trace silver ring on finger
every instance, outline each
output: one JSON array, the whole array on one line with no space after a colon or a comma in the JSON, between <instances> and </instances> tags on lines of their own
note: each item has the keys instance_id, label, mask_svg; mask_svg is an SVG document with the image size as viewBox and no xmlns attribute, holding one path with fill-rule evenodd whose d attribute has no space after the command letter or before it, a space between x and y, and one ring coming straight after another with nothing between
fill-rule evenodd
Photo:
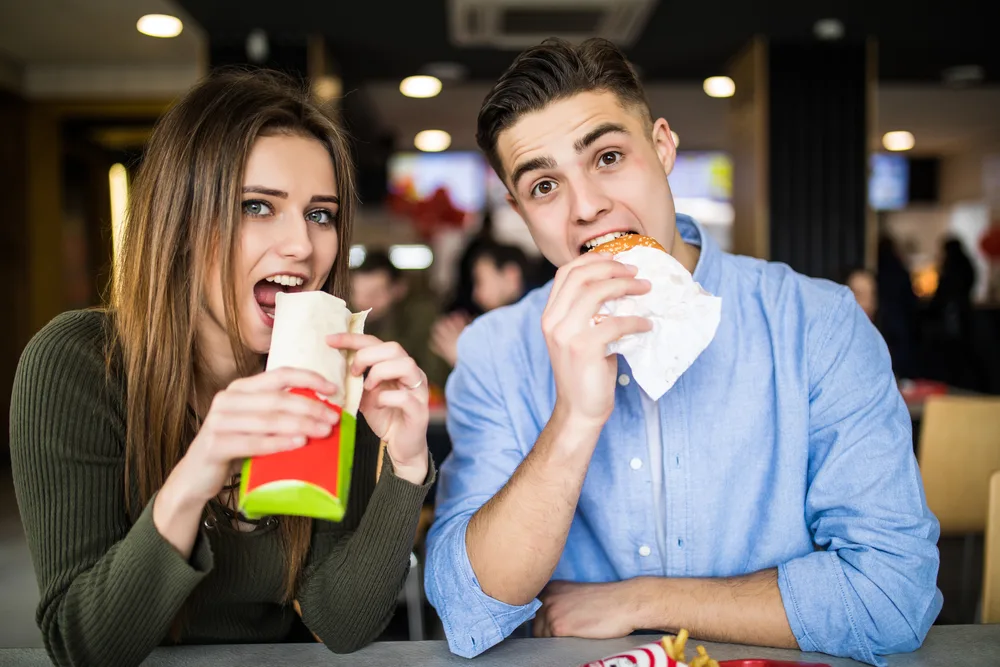
<instances>
[{"instance_id":1,"label":"silver ring on finger","mask_svg":"<svg viewBox=\"0 0 1000 667\"><path fill-rule=\"evenodd\" d=\"M411 390L415 390L422 386L424 384L424 380L422 379L415 383L416 384L410 386L404 385L406 389Z\"/></svg>"}]
</instances>

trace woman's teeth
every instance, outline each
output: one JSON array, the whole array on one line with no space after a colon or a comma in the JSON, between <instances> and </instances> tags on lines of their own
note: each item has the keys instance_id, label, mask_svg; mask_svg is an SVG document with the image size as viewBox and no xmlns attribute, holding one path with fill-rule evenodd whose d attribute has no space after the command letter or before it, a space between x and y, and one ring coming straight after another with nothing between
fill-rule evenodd
<instances>
[{"instance_id":1,"label":"woman's teeth","mask_svg":"<svg viewBox=\"0 0 1000 667\"><path fill-rule=\"evenodd\" d=\"M588 250L604 243L606 243L632 232L611 232L586 242L585 246Z\"/></svg>"},{"instance_id":2,"label":"woman's teeth","mask_svg":"<svg viewBox=\"0 0 1000 667\"><path fill-rule=\"evenodd\" d=\"M281 274L268 277L265 280L269 282L286 286L295 287L301 286L304 282L303 278L296 276Z\"/></svg>"}]
</instances>

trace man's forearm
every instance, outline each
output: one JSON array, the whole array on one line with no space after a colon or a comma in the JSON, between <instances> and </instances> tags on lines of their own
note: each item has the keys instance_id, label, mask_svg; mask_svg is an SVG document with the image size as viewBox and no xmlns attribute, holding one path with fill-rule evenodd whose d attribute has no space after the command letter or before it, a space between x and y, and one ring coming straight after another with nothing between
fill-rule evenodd
<instances>
[{"instance_id":1,"label":"man's forearm","mask_svg":"<svg viewBox=\"0 0 1000 667\"><path fill-rule=\"evenodd\" d=\"M797 649L797 643L789 626L779 590L777 569L771 569L743 576L713 579L657 578L640 578L632 580L636 588L635 595L641 599L641 628L675 632L682 628L687 629L692 636L702 640Z\"/></svg>"},{"instance_id":2,"label":"man's forearm","mask_svg":"<svg viewBox=\"0 0 1000 667\"><path fill-rule=\"evenodd\" d=\"M512 605L523 605L531 601L548 582L561 556L573 518L599 430L581 427L557 409L529 454L522 462L506 485L472 517L466 533L466 546L471 565L483 591L493 598Z\"/></svg>"}]
</instances>

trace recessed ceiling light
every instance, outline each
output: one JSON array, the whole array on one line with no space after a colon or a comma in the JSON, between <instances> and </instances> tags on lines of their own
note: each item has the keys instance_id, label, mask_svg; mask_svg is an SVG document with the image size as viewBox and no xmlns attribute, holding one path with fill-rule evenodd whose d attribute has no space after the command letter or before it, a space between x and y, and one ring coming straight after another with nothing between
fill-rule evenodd
<instances>
[{"instance_id":1,"label":"recessed ceiling light","mask_svg":"<svg viewBox=\"0 0 1000 667\"><path fill-rule=\"evenodd\" d=\"M451 138L450 134L442 130L426 130L420 132L415 136L414 141L415 147L424 152L439 152L448 148L451 143Z\"/></svg>"},{"instance_id":2,"label":"recessed ceiling light","mask_svg":"<svg viewBox=\"0 0 1000 667\"><path fill-rule=\"evenodd\" d=\"M838 19L832 18L818 20L814 25L814 33L818 39L826 41L835 41L843 38L845 30L843 22Z\"/></svg>"},{"instance_id":3,"label":"recessed ceiling light","mask_svg":"<svg viewBox=\"0 0 1000 667\"><path fill-rule=\"evenodd\" d=\"M729 76L715 76L705 79L703 86L705 93L711 97L718 98L724 98L733 96L735 92L735 83Z\"/></svg>"},{"instance_id":4,"label":"recessed ceiling light","mask_svg":"<svg viewBox=\"0 0 1000 667\"><path fill-rule=\"evenodd\" d=\"M138 31L143 34L154 37L165 38L170 38L178 36L183 31L183 24L177 17L161 14L149 14L141 17L137 22L136 26Z\"/></svg>"},{"instance_id":5,"label":"recessed ceiling light","mask_svg":"<svg viewBox=\"0 0 1000 667\"><path fill-rule=\"evenodd\" d=\"M886 133L883 137L882 143L885 148L890 151L906 151L912 149L915 144L915 140L913 134L907 131L892 131Z\"/></svg>"},{"instance_id":6,"label":"recessed ceiling light","mask_svg":"<svg viewBox=\"0 0 1000 667\"><path fill-rule=\"evenodd\" d=\"M425 75L418 75L405 78L400 84L400 92L407 97L418 98L428 98L433 97L439 94L442 88L442 81L436 77Z\"/></svg>"}]
</instances>

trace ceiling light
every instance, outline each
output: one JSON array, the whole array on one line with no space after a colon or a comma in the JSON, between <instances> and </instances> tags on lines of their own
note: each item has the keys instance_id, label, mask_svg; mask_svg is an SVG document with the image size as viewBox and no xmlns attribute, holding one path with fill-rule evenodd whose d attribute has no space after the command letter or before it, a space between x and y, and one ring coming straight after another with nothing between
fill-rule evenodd
<instances>
[{"instance_id":1,"label":"ceiling light","mask_svg":"<svg viewBox=\"0 0 1000 667\"><path fill-rule=\"evenodd\" d=\"M349 260L349 268L353 269L362 265L367 256L366 249L363 245L353 245L350 247Z\"/></svg>"},{"instance_id":2,"label":"ceiling light","mask_svg":"<svg viewBox=\"0 0 1000 667\"><path fill-rule=\"evenodd\" d=\"M818 39L826 41L835 41L843 38L845 29L843 23L839 19L831 18L818 20L814 25L814 33Z\"/></svg>"},{"instance_id":3,"label":"ceiling light","mask_svg":"<svg viewBox=\"0 0 1000 667\"><path fill-rule=\"evenodd\" d=\"M390 247L389 253L391 262L397 269L404 270L420 270L428 268L433 263L433 252L427 245L395 245Z\"/></svg>"},{"instance_id":4,"label":"ceiling light","mask_svg":"<svg viewBox=\"0 0 1000 667\"><path fill-rule=\"evenodd\" d=\"M885 148L890 151L904 151L912 149L915 144L914 135L907 131L892 131L886 133L883 137L882 143Z\"/></svg>"},{"instance_id":5,"label":"ceiling light","mask_svg":"<svg viewBox=\"0 0 1000 667\"><path fill-rule=\"evenodd\" d=\"M433 76L423 75L409 76L401 81L399 89L401 93L407 97L418 98L428 98L433 97L439 94L442 88L441 80Z\"/></svg>"},{"instance_id":6,"label":"ceiling light","mask_svg":"<svg viewBox=\"0 0 1000 667\"><path fill-rule=\"evenodd\" d=\"M715 76L705 79L703 86L705 93L711 97L720 98L732 97L735 92L735 83L729 76Z\"/></svg>"},{"instance_id":7,"label":"ceiling light","mask_svg":"<svg viewBox=\"0 0 1000 667\"><path fill-rule=\"evenodd\" d=\"M426 152L438 152L447 149L451 143L451 135L442 130L425 130L418 133L414 139L414 144L417 149Z\"/></svg>"},{"instance_id":8,"label":"ceiling light","mask_svg":"<svg viewBox=\"0 0 1000 667\"><path fill-rule=\"evenodd\" d=\"M671 130L671 135L674 145L675 148L679 147L679 136L676 132Z\"/></svg>"},{"instance_id":9,"label":"ceiling light","mask_svg":"<svg viewBox=\"0 0 1000 667\"><path fill-rule=\"evenodd\" d=\"M180 19L173 16L160 14L149 14L141 17L137 22L136 26L138 31L143 34L154 37L165 38L170 38L178 36L183 31L183 25Z\"/></svg>"}]
</instances>

